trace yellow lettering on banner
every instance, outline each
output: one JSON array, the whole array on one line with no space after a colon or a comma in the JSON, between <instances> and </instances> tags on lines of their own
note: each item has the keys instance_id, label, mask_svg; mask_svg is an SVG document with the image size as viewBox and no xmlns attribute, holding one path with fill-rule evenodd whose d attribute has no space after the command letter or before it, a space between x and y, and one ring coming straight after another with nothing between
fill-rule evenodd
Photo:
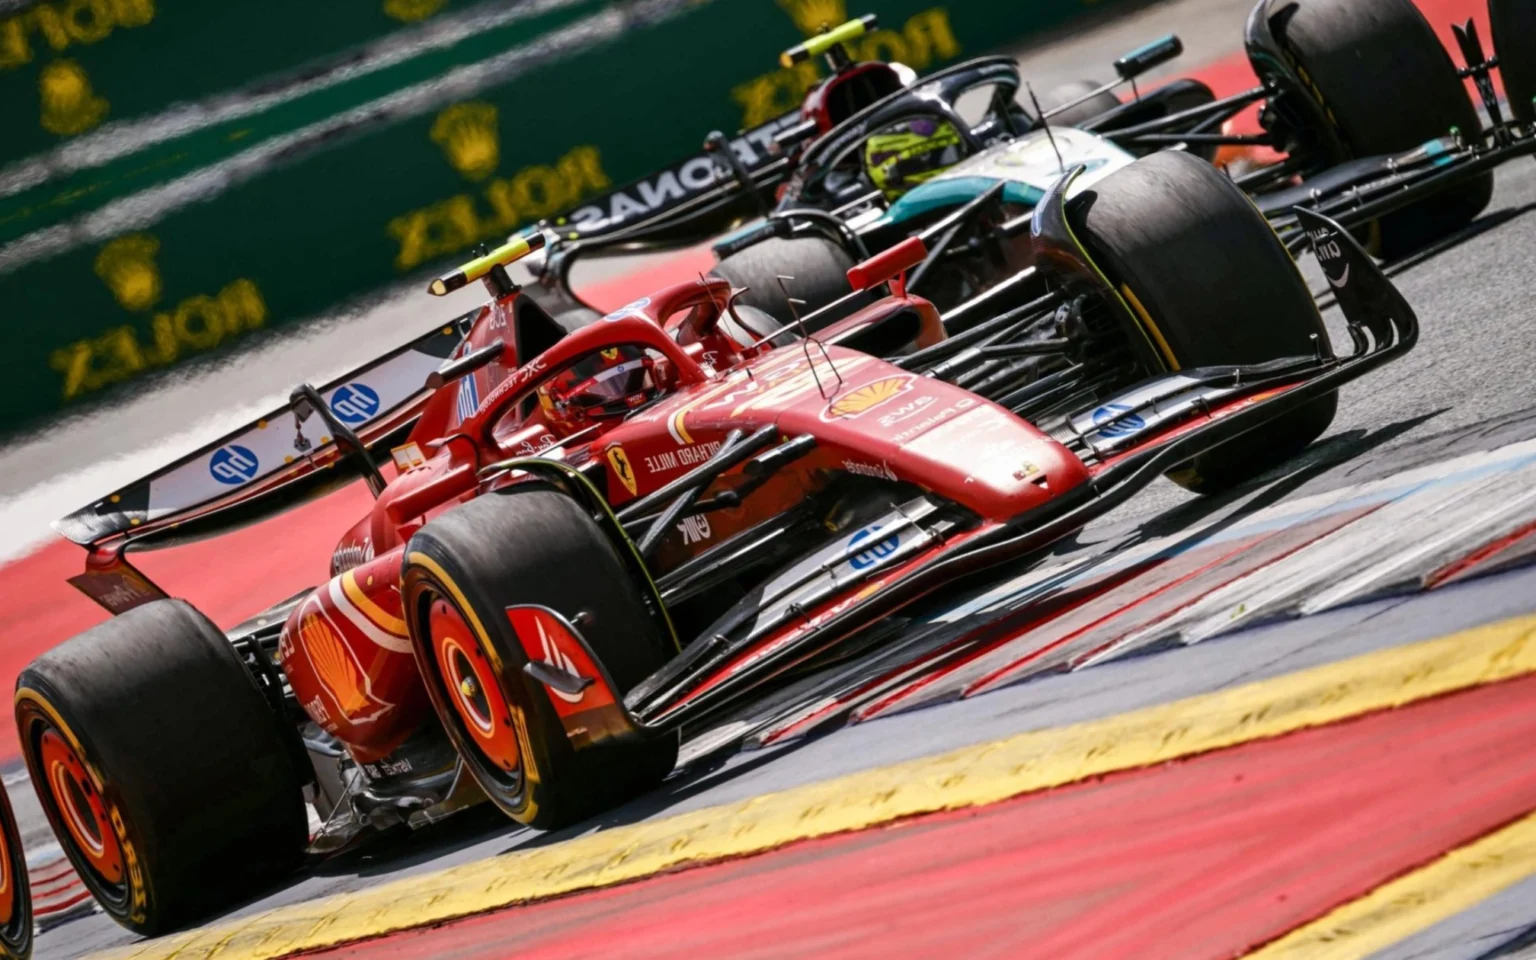
<instances>
[{"instance_id":1,"label":"yellow lettering on banner","mask_svg":"<svg viewBox=\"0 0 1536 960\"><path fill-rule=\"evenodd\" d=\"M915 14L906 21L900 32L884 29L872 31L848 43L855 60L899 61L921 72L937 61L952 59L963 49L954 34L947 8L935 7ZM742 127L749 128L760 125L797 107L812 88L822 80L822 74L817 60L806 60L791 67L767 73L734 87L729 95L743 110Z\"/></svg>"},{"instance_id":2,"label":"yellow lettering on banner","mask_svg":"<svg viewBox=\"0 0 1536 960\"><path fill-rule=\"evenodd\" d=\"M384 229L398 244L394 264L397 270L408 271L430 261L466 250L483 241L501 241L518 227L570 207L584 197L611 185L611 181L602 169L599 151L589 145L574 148L552 164L529 166L510 176L489 179L478 195L463 193L392 218Z\"/></svg>"},{"instance_id":3,"label":"yellow lettering on banner","mask_svg":"<svg viewBox=\"0 0 1536 960\"><path fill-rule=\"evenodd\" d=\"M935 8L916 14L908 20L903 29L912 60L907 62L916 69L921 69L935 60L944 60L957 57L963 49L952 31L947 8Z\"/></svg>"},{"instance_id":4,"label":"yellow lettering on banner","mask_svg":"<svg viewBox=\"0 0 1536 960\"><path fill-rule=\"evenodd\" d=\"M150 341L142 343L137 329L125 324L93 338L83 339L53 352L49 364L62 375L62 398L68 401L139 374L151 368L167 366L186 355L211 349L233 336L264 326L268 310L255 282L242 277L224 286L216 296L196 295L183 299L171 310L154 314L150 321Z\"/></svg>"},{"instance_id":5,"label":"yellow lettering on banner","mask_svg":"<svg viewBox=\"0 0 1536 960\"><path fill-rule=\"evenodd\" d=\"M30 35L54 51L62 52L74 45L89 45L105 40L117 27L140 27L152 22L156 12L153 0L54 0L39 3L0 21L0 70L14 69L31 62L35 53Z\"/></svg>"},{"instance_id":6,"label":"yellow lettering on banner","mask_svg":"<svg viewBox=\"0 0 1536 960\"><path fill-rule=\"evenodd\" d=\"M743 108L742 126L746 129L760 125L800 105L805 96L822 78L816 61L807 60L785 69L780 69L753 79L733 88L731 92L732 99Z\"/></svg>"}]
</instances>

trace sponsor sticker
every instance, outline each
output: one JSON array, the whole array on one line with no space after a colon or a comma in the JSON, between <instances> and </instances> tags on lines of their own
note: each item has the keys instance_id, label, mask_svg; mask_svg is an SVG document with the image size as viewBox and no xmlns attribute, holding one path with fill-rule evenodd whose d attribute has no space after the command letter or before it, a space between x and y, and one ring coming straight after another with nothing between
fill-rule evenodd
<instances>
[{"instance_id":1,"label":"sponsor sticker","mask_svg":"<svg viewBox=\"0 0 1536 960\"><path fill-rule=\"evenodd\" d=\"M633 497L637 493L637 480L627 455L620 444L607 449L606 453L608 461L616 476Z\"/></svg>"},{"instance_id":2,"label":"sponsor sticker","mask_svg":"<svg viewBox=\"0 0 1536 960\"><path fill-rule=\"evenodd\" d=\"M840 419L853 419L894 399L911 390L915 375L906 374L881 378L854 389L838 397L828 404L820 417L825 421Z\"/></svg>"},{"instance_id":3,"label":"sponsor sticker","mask_svg":"<svg viewBox=\"0 0 1536 960\"><path fill-rule=\"evenodd\" d=\"M721 442L715 441L681 447L674 451L666 451L653 455L644 455L645 468L651 473L661 473L681 468L697 466L709 460L721 448Z\"/></svg>"},{"instance_id":4,"label":"sponsor sticker","mask_svg":"<svg viewBox=\"0 0 1536 960\"><path fill-rule=\"evenodd\" d=\"M880 560L893 554L899 547L901 543L899 535L893 534L869 545L864 549L850 557L849 562L852 569L861 571L874 565ZM850 549L870 539L880 530L881 526L877 524L857 531L849 538L848 543Z\"/></svg>"},{"instance_id":5,"label":"sponsor sticker","mask_svg":"<svg viewBox=\"0 0 1536 960\"><path fill-rule=\"evenodd\" d=\"M210 458L209 469L211 476L218 482L233 486L244 484L255 477L259 468L258 457L247 447L236 444L229 444L215 451Z\"/></svg>"},{"instance_id":6,"label":"sponsor sticker","mask_svg":"<svg viewBox=\"0 0 1536 960\"><path fill-rule=\"evenodd\" d=\"M365 422L379 412L381 405L378 393L372 388L360 381L344 385L332 393L329 403L332 413L342 422L349 425L357 425Z\"/></svg>"},{"instance_id":7,"label":"sponsor sticker","mask_svg":"<svg viewBox=\"0 0 1536 960\"><path fill-rule=\"evenodd\" d=\"M894 481L898 479L888 462L884 460L877 464L867 463L845 459L842 463L843 469L851 474Z\"/></svg>"},{"instance_id":8,"label":"sponsor sticker","mask_svg":"<svg viewBox=\"0 0 1536 960\"><path fill-rule=\"evenodd\" d=\"M413 442L391 449L392 457L398 471L404 473L416 467L425 465L426 460L418 444Z\"/></svg>"},{"instance_id":9,"label":"sponsor sticker","mask_svg":"<svg viewBox=\"0 0 1536 960\"><path fill-rule=\"evenodd\" d=\"M1099 432L1106 437L1117 438L1133 435L1146 427L1146 422L1141 416L1127 413L1131 408L1124 404L1111 403L1093 410L1092 419Z\"/></svg>"}]
</instances>

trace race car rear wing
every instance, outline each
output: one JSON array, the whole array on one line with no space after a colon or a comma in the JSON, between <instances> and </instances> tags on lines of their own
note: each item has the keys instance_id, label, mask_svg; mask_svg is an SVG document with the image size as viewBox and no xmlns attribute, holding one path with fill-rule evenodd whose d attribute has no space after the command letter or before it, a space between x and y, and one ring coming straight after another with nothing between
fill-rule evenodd
<instances>
[{"instance_id":1,"label":"race car rear wing","mask_svg":"<svg viewBox=\"0 0 1536 960\"><path fill-rule=\"evenodd\" d=\"M54 522L57 532L94 553L120 554L125 547L148 548L210 536L265 518L322 495L372 472L359 456L347 456L325 421L329 418L351 430L371 457L410 429L429 394L425 382L459 346L476 311L450 321L314 390L329 416L307 416L311 401L296 390L296 399L152 473Z\"/></svg>"}]
</instances>

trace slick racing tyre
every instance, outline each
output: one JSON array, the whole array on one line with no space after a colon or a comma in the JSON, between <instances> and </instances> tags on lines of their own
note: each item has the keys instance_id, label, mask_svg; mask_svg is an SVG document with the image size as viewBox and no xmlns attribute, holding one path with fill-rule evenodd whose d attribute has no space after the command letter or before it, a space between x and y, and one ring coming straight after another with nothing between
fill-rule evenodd
<instances>
[{"instance_id":1,"label":"slick racing tyre","mask_svg":"<svg viewBox=\"0 0 1536 960\"><path fill-rule=\"evenodd\" d=\"M255 680L224 634L186 602L165 599L134 608L54 648L23 670L17 682L16 715L23 753L46 815L70 862L107 914L136 933L150 936L205 918L268 887L298 867L308 840L308 827L294 747Z\"/></svg>"},{"instance_id":2,"label":"slick racing tyre","mask_svg":"<svg viewBox=\"0 0 1536 960\"><path fill-rule=\"evenodd\" d=\"M0 957L4 960L24 960L32 955L33 919L28 872L16 819L8 795L0 787Z\"/></svg>"},{"instance_id":3,"label":"slick racing tyre","mask_svg":"<svg viewBox=\"0 0 1536 960\"><path fill-rule=\"evenodd\" d=\"M1119 98L1111 91L1104 91L1049 118L1048 124L1067 127L1077 127L1121 105ZM1068 103L1097 89L1101 85L1089 80L1078 80L1058 85L1040 97L1040 105L1043 111L1049 111L1062 104Z\"/></svg>"},{"instance_id":4,"label":"slick racing tyre","mask_svg":"<svg viewBox=\"0 0 1536 960\"><path fill-rule=\"evenodd\" d=\"M511 818L539 829L554 829L619 804L657 785L674 767L678 745L676 736L574 749L544 685L524 671L528 658L506 610L517 605L546 607L576 625L622 696L669 659L669 644L650 617L628 570L598 526L573 499L549 487L525 487L483 496L432 520L409 541L404 564L403 595L415 652L435 710L466 765L486 794Z\"/></svg>"},{"instance_id":5,"label":"slick racing tyre","mask_svg":"<svg viewBox=\"0 0 1536 960\"><path fill-rule=\"evenodd\" d=\"M1536 4L1528 0L1488 0L1494 50L1499 62L1498 73L1502 79L1510 110L1519 122L1529 125L1536 124Z\"/></svg>"},{"instance_id":6,"label":"slick racing tyre","mask_svg":"<svg viewBox=\"0 0 1536 960\"><path fill-rule=\"evenodd\" d=\"M1310 293L1289 254L1248 198L1219 170L1186 154L1166 151L1140 159L1082 192L1068 207L1088 251L1140 321L1130 338L1149 369L1170 371L1206 366L1259 363L1328 350L1328 335ZM1169 478L1196 493L1214 493L1249 479L1297 454L1329 426L1336 410L1336 395L1330 394L1300 409L1278 417L1170 471Z\"/></svg>"},{"instance_id":7,"label":"slick racing tyre","mask_svg":"<svg viewBox=\"0 0 1536 960\"><path fill-rule=\"evenodd\" d=\"M1331 162L1406 151L1457 130L1469 138L1481 129L1478 115L1448 53L1412 0L1267 0L1270 27L1303 81L1302 95L1312 99L1344 145L1349 156L1330 158ZM1410 253L1465 226L1483 210L1491 199L1493 176L1490 171L1377 220L1365 236L1372 253L1389 260Z\"/></svg>"},{"instance_id":8,"label":"slick racing tyre","mask_svg":"<svg viewBox=\"0 0 1536 960\"><path fill-rule=\"evenodd\" d=\"M798 312L803 316L850 293L846 272L855 262L842 247L822 236L769 238L725 258L712 269L711 274L749 291L737 301L765 312L780 325L790 325L795 318L777 279L780 275L794 279L785 282L792 296L806 303ZM809 329L812 333L865 304L857 298L844 309L830 313ZM754 338L763 336L770 330L751 330Z\"/></svg>"}]
</instances>

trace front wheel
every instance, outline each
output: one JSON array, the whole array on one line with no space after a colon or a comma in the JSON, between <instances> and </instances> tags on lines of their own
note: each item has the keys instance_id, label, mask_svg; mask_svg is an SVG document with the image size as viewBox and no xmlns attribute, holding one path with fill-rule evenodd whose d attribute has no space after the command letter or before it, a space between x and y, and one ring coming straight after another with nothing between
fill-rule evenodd
<instances>
[{"instance_id":1,"label":"front wheel","mask_svg":"<svg viewBox=\"0 0 1536 960\"><path fill-rule=\"evenodd\" d=\"M1349 155L1330 158L1332 162L1407 151L1457 131L1470 138L1481 129L1480 121L1450 56L1412 0L1266 0L1271 29L1305 85L1291 94L1311 99L1318 122L1328 124ZM1375 220L1368 237L1371 253L1390 259L1409 254L1467 225L1486 207L1492 197L1491 171Z\"/></svg>"},{"instance_id":2,"label":"front wheel","mask_svg":"<svg viewBox=\"0 0 1536 960\"><path fill-rule=\"evenodd\" d=\"M1080 224L1085 245L1138 320L1130 336L1147 369L1170 372L1194 367L1261 363L1328 350L1328 338L1318 310L1292 258L1248 198L1223 173L1187 154L1166 151L1143 158L1085 190L1069 206L1069 214ZM1335 393L1270 421L1170 471L1169 478L1195 492L1214 493L1250 479L1296 454L1327 429L1336 411Z\"/></svg>"},{"instance_id":3,"label":"front wheel","mask_svg":"<svg viewBox=\"0 0 1536 960\"><path fill-rule=\"evenodd\" d=\"M670 653L618 554L597 525L571 497L541 485L488 494L432 520L408 543L403 572L403 593L415 653L436 712L472 775L490 798L512 819L539 829L554 829L621 803L661 782L676 762L677 736L574 749L546 687L525 672L528 648L540 649L540 638L520 637L508 608L542 607L576 624L621 696L664 663Z\"/></svg>"}]
</instances>

